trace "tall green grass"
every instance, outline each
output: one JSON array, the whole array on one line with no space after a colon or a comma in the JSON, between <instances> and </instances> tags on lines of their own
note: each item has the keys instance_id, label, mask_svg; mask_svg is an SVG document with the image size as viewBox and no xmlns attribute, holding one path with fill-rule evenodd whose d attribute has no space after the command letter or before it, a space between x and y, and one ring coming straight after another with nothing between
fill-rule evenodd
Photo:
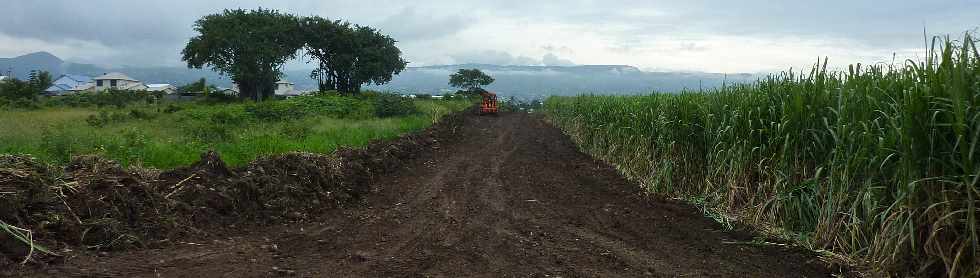
<instances>
[{"instance_id":1,"label":"tall green grass","mask_svg":"<svg viewBox=\"0 0 980 278\"><path fill-rule=\"evenodd\" d=\"M705 93L655 94L644 96L589 96L548 98L545 108L553 122L565 130L584 150L616 164L620 170L654 192L697 201L744 222L787 236L805 246L849 258L873 272L922 276L977 277L980 273L980 250L977 227L980 171L980 61L974 39L967 35L964 40L935 39L925 61L908 61L900 65L853 65L842 71L827 71L825 60L807 73L788 72L770 76L752 84L728 86Z\"/></svg>"},{"instance_id":2,"label":"tall green grass","mask_svg":"<svg viewBox=\"0 0 980 278\"><path fill-rule=\"evenodd\" d=\"M462 110L473 104L466 100L413 100L418 112L401 116L377 118L371 100L340 97L307 97L259 104L242 103L210 105L188 103L131 105L123 108L77 108L57 107L34 110L0 110L0 154L30 154L44 161L56 164L66 164L73 156L95 154L119 161L124 165L138 165L164 169L188 165L198 160L201 153L210 149L216 150L229 165L236 166L243 165L261 156L295 151L329 153L340 147L362 147L372 140L392 138L404 133L424 129L451 112ZM87 119L109 114L101 124L93 125Z\"/></svg>"}]
</instances>

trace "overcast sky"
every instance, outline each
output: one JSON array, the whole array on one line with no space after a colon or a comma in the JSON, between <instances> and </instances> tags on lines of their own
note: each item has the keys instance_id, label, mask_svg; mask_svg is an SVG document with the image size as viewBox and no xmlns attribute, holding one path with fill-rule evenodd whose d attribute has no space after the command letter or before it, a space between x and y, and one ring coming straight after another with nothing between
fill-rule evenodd
<instances>
[{"instance_id":1,"label":"overcast sky","mask_svg":"<svg viewBox=\"0 0 980 278\"><path fill-rule=\"evenodd\" d=\"M0 7L0 57L11 57L35 51L48 51L66 60L115 66L180 66L179 51L193 34L192 23L201 16L233 8L272 8L299 15L317 15L376 27L393 36L412 66L463 63L482 63L528 65L615 64L633 65L645 70L683 70L717 72L760 72L798 68L812 64L818 57L829 56L832 63L889 62L894 54L904 57L922 56L924 26L930 34L949 34L961 38L963 32L976 29L980 23L980 0L888 1L847 0L777 1L748 0L738 1L677 0L665 1L527 1L464 1L324 1L202 1L180 0L154 1L110 0L69 1L65 0L6 0ZM294 62L289 67L303 67L302 63Z\"/></svg>"}]
</instances>

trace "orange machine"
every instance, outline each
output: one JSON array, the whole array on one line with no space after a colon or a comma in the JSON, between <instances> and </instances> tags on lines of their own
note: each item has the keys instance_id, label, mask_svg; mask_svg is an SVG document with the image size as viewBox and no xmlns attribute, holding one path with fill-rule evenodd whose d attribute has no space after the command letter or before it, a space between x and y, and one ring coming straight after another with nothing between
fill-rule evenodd
<instances>
[{"instance_id":1,"label":"orange machine","mask_svg":"<svg viewBox=\"0 0 980 278\"><path fill-rule=\"evenodd\" d=\"M498 111L498 104L496 94L489 92L481 92L482 100L480 110L480 114L496 114Z\"/></svg>"}]
</instances>

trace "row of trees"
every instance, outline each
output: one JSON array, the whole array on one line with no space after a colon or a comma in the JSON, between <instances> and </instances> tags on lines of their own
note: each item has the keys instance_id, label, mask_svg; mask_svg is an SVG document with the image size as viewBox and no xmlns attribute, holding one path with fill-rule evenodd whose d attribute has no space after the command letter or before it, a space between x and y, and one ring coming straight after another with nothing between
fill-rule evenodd
<instances>
[{"instance_id":1,"label":"row of trees","mask_svg":"<svg viewBox=\"0 0 980 278\"><path fill-rule=\"evenodd\" d=\"M269 9L248 10L236 9L206 16L198 20L193 27L199 34L190 40L182 52L183 58L191 68L209 67L230 77L239 87L240 97L260 100L274 96L275 84L282 76L283 65L301 53L318 66L310 75L317 80L321 91L336 90L349 95L358 93L363 84L383 84L389 82L393 76L401 72L408 63L401 58L401 52L395 45L395 40L373 28L315 16L309 17L299 17Z\"/></svg>"},{"instance_id":2,"label":"row of trees","mask_svg":"<svg viewBox=\"0 0 980 278\"><path fill-rule=\"evenodd\" d=\"M24 81L13 78L0 81L0 101L27 101L32 100L47 88L51 86L53 82L52 75L46 71L31 71L28 80Z\"/></svg>"}]
</instances>

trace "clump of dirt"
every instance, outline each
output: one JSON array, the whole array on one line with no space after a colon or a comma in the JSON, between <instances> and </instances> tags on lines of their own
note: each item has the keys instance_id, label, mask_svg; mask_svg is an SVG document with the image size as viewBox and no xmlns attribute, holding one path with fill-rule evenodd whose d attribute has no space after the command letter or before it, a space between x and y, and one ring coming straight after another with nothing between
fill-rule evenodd
<instances>
[{"instance_id":1,"label":"clump of dirt","mask_svg":"<svg viewBox=\"0 0 980 278\"><path fill-rule=\"evenodd\" d=\"M398 167L406 160L454 132L461 121L461 114L446 117L429 129L392 140L373 142L363 149L341 149L332 154L290 153L260 158L241 168L230 169L213 150L202 154L201 160L187 167L162 172L138 167L123 168L118 163L96 156L79 156L62 169L39 162L30 156L0 155L0 219L11 225L33 231L34 239L51 249L65 249L75 247L103 250L153 246L157 243L194 234L203 234L210 228L218 228L230 223L295 221L307 219L327 210L353 203L371 191L369 183L373 179ZM20 260L27 254L22 250L7 250L4 246L24 246L0 229L0 251L7 260Z\"/></svg>"},{"instance_id":2,"label":"clump of dirt","mask_svg":"<svg viewBox=\"0 0 980 278\"><path fill-rule=\"evenodd\" d=\"M204 223L217 220L220 216L233 214L235 208L235 195L228 191L233 189L229 184L229 180L234 177L234 172L227 167L216 152L209 151L202 154L200 160L188 167L175 169L161 173L157 181L157 188L164 194L165 198L174 202L174 209L193 223Z\"/></svg>"},{"instance_id":3,"label":"clump of dirt","mask_svg":"<svg viewBox=\"0 0 980 278\"><path fill-rule=\"evenodd\" d=\"M348 202L350 194L345 194L349 189L337 181L342 173L338 159L334 156L304 153L291 153L261 158L239 169L232 170L227 168L216 153L209 152L202 155L201 161L189 167L161 173L160 186L169 192L167 196L175 201L179 210L199 223L220 221L231 222L248 219L258 220L302 219L317 209L327 207L336 207L336 203Z\"/></svg>"},{"instance_id":4,"label":"clump of dirt","mask_svg":"<svg viewBox=\"0 0 980 278\"><path fill-rule=\"evenodd\" d=\"M100 249L108 249L144 245L141 239L171 230L175 223L175 216L170 213L170 205L144 177L124 170L118 163L94 156L80 156L75 158L63 169L56 169L29 156L0 155L0 216L6 224L31 230L34 239L49 246L74 245ZM4 254L15 256L24 254L5 249Z\"/></svg>"},{"instance_id":5,"label":"clump of dirt","mask_svg":"<svg viewBox=\"0 0 980 278\"><path fill-rule=\"evenodd\" d=\"M0 267L13 263L31 252L22 233L15 235L16 229L20 227L46 227L58 222L60 216L57 212L53 202L56 198L56 192L52 186L58 182L60 174L56 169L29 156L0 155L0 227L0 250Z\"/></svg>"},{"instance_id":6,"label":"clump of dirt","mask_svg":"<svg viewBox=\"0 0 980 278\"><path fill-rule=\"evenodd\" d=\"M37 221L44 221L40 214L49 209L48 205L55 197L51 187L58 181L60 174L56 169L29 156L9 155L0 155L0 215L4 216L1 220L13 225L20 225L33 224Z\"/></svg>"},{"instance_id":7,"label":"clump of dirt","mask_svg":"<svg viewBox=\"0 0 980 278\"><path fill-rule=\"evenodd\" d=\"M69 243L81 244L89 248L108 249L148 245L143 239L165 235L177 226L177 217L171 213L172 204L151 182L133 171L124 169L116 162L95 156L79 156L65 167L65 183L59 188L66 211L60 238Z\"/></svg>"}]
</instances>

